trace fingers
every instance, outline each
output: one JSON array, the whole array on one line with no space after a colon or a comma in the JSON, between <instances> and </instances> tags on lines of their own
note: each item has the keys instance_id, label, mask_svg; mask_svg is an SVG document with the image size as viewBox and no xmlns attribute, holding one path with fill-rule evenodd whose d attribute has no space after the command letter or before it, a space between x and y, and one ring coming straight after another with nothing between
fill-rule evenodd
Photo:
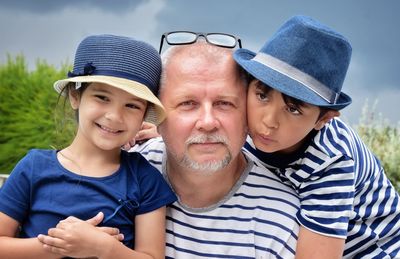
<instances>
[{"instance_id":1,"label":"fingers","mask_svg":"<svg viewBox=\"0 0 400 259\"><path fill-rule=\"evenodd\" d=\"M102 222L104 218L104 214L101 212L100 211L97 215L90 219L86 220L86 222L94 226L96 226Z\"/></svg>"},{"instance_id":2,"label":"fingers","mask_svg":"<svg viewBox=\"0 0 400 259\"><path fill-rule=\"evenodd\" d=\"M98 229L105 233L109 234L110 235L119 241L123 241L124 239L124 235L121 233L119 233L119 229L118 228L106 227L98 227Z\"/></svg>"},{"instance_id":3,"label":"fingers","mask_svg":"<svg viewBox=\"0 0 400 259\"><path fill-rule=\"evenodd\" d=\"M54 253L65 255L66 251L63 247L65 245L63 240L49 236L40 234L37 237L38 239L43 245L44 250Z\"/></svg>"},{"instance_id":4,"label":"fingers","mask_svg":"<svg viewBox=\"0 0 400 259\"><path fill-rule=\"evenodd\" d=\"M156 125L147 122L143 122L141 130L138 132L135 138L136 142L142 142L146 140L160 136L157 130L157 129Z\"/></svg>"},{"instance_id":5,"label":"fingers","mask_svg":"<svg viewBox=\"0 0 400 259\"><path fill-rule=\"evenodd\" d=\"M122 242L124 240L124 236L121 232L121 234L111 236L113 237L118 241Z\"/></svg>"}]
</instances>

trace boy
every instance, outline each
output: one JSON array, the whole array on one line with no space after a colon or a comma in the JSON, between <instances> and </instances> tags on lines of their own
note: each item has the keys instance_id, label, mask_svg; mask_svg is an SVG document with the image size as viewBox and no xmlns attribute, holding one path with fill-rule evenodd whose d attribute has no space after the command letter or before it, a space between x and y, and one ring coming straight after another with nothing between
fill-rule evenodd
<instances>
[{"instance_id":1,"label":"boy","mask_svg":"<svg viewBox=\"0 0 400 259\"><path fill-rule=\"evenodd\" d=\"M301 225L295 258L338 258L342 256L349 258L398 258L400 254L400 213L399 196L385 175L379 161L363 143L354 131L338 118L340 110L351 103L351 98L341 91L351 56L351 46L343 36L315 20L305 16L295 16L286 22L266 44L256 53L243 49L238 49L234 55L235 59L253 78L249 85L247 105L249 130L251 138L246 146L253 154L259 158L285 182L293 186L298 193L302 206L296 216Z\"/></svg>"}]
</instances>

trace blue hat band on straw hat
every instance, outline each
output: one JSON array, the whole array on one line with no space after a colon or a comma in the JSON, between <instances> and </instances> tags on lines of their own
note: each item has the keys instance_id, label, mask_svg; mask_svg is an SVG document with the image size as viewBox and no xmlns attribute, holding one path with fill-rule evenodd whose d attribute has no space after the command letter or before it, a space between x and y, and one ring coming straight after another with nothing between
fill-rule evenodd
<instances>
[{"instance_id":1,"label":"blue hat band on straw hat","mask_svg":"<svg viewBox=\"0 0 400 259\"><path fill-rule=\"evenodd\" d=\"M331 104L335 104L339 96L339 94L333 91L325 85L309 75L294 67L270 55L260 52L252 59L280 73L285 75L290 78L299 82L312 91L317 94Z\"/></svg>"},{"instance_id":2,"label":"blue hat band on straw hat","mask_svg":"<svg viewBox=\"0 0 400 259\"><path fill-rule=\"evenodd\" d=\"M75 83L76 86L82 83L103 83L118 88L147 101L148 104L145 116L146 121L158 124L162 122L166 115L163 105L157 97L161 72L161 59L156 49L146 42L127 37L107 34L93 35L84 38L78 46L75 56L73 71L68 73L68 78L59 80L54 83L54 89L60 93L63 93L63 89L70 83Z\"/></svg>"},{"instance_id":3,"label":"blue hat band on straw hat","mask_svg":"<svg viewBox=\"0 0 400 259\"><path fill-rule=\"evenodd\" d=\"M112 76L114 77L123 78L141 83L152 88L157 87L152 85L152 83L145 79L139 76L138 76L128 73L122 71L106 70L99 70L94 67L91 63L86 64L90 66L90 70L86 69L89 66L85 66L85 71L83 72L85 73L78 73L68 72L68 76L69 78L73 77L82 76L96 75L107 76Z\"/></svg>"}]
</instances>

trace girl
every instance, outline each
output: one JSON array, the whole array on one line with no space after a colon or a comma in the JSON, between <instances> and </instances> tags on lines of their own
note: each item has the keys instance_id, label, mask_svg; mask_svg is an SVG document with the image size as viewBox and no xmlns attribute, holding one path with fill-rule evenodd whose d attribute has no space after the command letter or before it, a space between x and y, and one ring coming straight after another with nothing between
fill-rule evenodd
<instances>
[{"instance_id":1,"label":"girl","mask_svg":"<svg viewBox=\"0 0 400 259\"><path fill-rule=\"evenodd\" d=\"M140 154L121 151L120 147L134 137L139 130L144 120L157 124L161 122L165 116L163 107L156 97L161 70L161 60L156 50L146 43L125 37L110 35L94 35L84 39L77 48L73 71L68 78L55 83L55 89L68 97L72 108L76 111L78 122L77 134L71 144L62 150L31 150L16 166L0 192L0 258L59 258L63 256L78 257L119 258L164 258L165 242L165 206L175 201L175 196L158 171L147 162ZM115 228L119 229L124 237L123 244L117 239L121 237ZM42 245L41 240L53 246ZM95 228L98 223L104 228ZM49 231L52 237L44 235ZM91 219L85 221L79 219Z\"/></svg>"}]
</instances>

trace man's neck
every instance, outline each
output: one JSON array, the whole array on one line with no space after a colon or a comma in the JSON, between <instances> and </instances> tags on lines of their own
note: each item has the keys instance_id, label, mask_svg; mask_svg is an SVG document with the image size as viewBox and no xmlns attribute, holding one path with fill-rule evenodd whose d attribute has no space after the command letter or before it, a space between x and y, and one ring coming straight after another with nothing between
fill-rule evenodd
<instances>
[{"instance_id":1,"label":"man's neck","mask_svg":"<svg viewBox=\"0 0 400 259\"><path fill-rule=\"evenodd\" d=\"M168 179L174 190L179 197L181 202L187 207L194 208L204 208L212 206L222 200L231 190L243 173L247 163L244 156L241 152L237 158L231 161L228 166L218 171L214 172L198 171L190 170L186 167L182 167L172 161L167 160L166 165Z\"/></svg>"}]
</instances>

